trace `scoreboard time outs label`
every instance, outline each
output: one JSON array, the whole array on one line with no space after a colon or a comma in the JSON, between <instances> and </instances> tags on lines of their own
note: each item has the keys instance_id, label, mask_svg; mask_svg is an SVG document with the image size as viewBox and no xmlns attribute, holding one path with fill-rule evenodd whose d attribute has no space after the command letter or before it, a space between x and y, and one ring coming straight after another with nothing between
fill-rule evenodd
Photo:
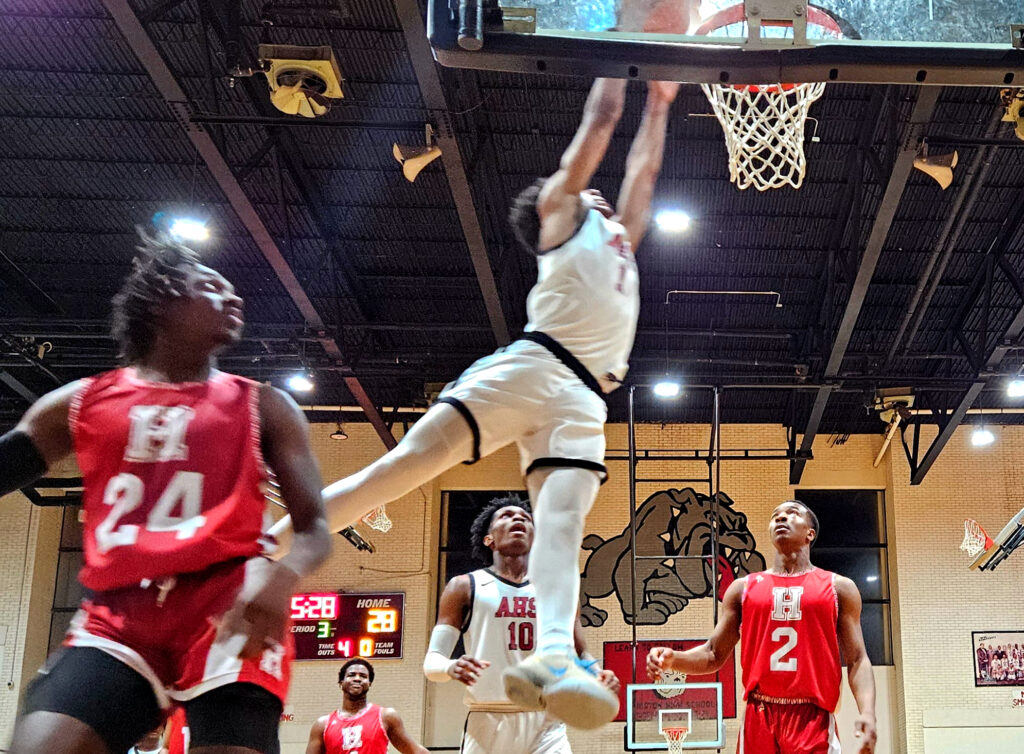
<instances>
[{"instance_id":1,"label":"scoreboard time outs label","mask_svg":"<svg viewBox=\"0 0 1024 754\"><path fill-rule=\"evenodd\" d=\"M404 593L349 594L345 593L306 593L293 595L291 602L291 631L296 645L296 660L343 660L355 657L371 659L402 659L402 649L404 608Z\"/></svg>"}]
</instances>

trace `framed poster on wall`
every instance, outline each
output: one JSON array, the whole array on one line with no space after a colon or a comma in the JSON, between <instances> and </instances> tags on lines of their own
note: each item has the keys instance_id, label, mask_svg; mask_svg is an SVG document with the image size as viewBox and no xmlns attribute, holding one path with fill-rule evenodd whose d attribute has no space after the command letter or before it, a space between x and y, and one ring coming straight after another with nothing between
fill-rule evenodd
<instances>
[{"instance_id":1,"label":"framed poster on wall","mask_svg":"<svg viewBox=\"0 0 1024 754\"><path fill-rule=\"evenodd\" d=\"M987 631L985 632L972 632L972 643L974 659L975 685L979 687L984 686L1024 686L1024 631Z\"/></svg>"}]
</instances>

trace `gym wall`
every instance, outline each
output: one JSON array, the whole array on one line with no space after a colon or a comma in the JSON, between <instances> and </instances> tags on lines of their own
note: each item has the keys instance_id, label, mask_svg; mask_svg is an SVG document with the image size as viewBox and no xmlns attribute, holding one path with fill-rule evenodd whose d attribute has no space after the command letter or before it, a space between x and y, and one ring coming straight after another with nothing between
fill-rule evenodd
<instances>
[{"instance_id":1,"label":"gym wall","mask_svg":"<svg viewBox=\"0 0 1024 754\"><path fill-rule=\"evenodd\" d=\"M974 688L971 631L1024 630L1024 607L1019 596L1024 554L1017 553L992 573L968 572L966 555L959 551L963 517L974 517L993 534L1024 504L1020 458L1024 456L1024 428L996 427L997 443L984 449L969 447L970 428L958 430L921 486L910 487L908 466L898 445L873 469L881 436L852 436L845 444L831 446L827 435L815 442L815 460L808 462L800 488L879 489L885 492L894 666L877 668L880 753L943 754L958 736L989 752L1024 750L1024 708L1012 706L1021 688ZM435 614L441 491L522 489L516 451L507 449L473 466L460 466L388 508L395 526L387 535L362 529L378 548L373 555L359 553L339 538L331 561L303 585L310 590L403 591L406 595L404 661L379 661L371 700L399 709L409 731L429 746L457 740L464 714L455 682L429 688L419 669ZM0 499L0 748L8 745L21 690L40 663L46 645L53 595L60 510L32 508L19 493ZM786 463L781 461L724 462L721 486L747 518L759 551L772 562L767 517L777 503L793 494ZM298 664L281 734L284 753L302 752L312 722L338 705L337 662L307 662ZM333 425L314 425L314 440L326 483L359 469L384 451L369 425L350 424L348 441L329 440ZM628 522L628 482L626 462L614 461L584 532L607 538L621 532ZM639 626L640 639L705 637L711 628L711 600L696 600L662 626ZM693 425L644 425L637 427L637 448L703 448L708 444L708 427ZM723 448L784 448L785 431L777 426L725 425L722 429ZM609 614L606 624L585 632L592 652L600 657L603 642L628 640L630 633L614 596L594 603ZM622 752L622 726L616 723L598 732L571 736L577 752ZM839 716L841 732L849 751L855 707L847 689ZM661 464L654 476L700 477L700 464ZM607 429L609 449L626 449L626 427L614 424ZM637 502L670 484L646 484L638 488ZM727 752L735 749L736 720L727 725Z\"/></svg>"}]
</instances>

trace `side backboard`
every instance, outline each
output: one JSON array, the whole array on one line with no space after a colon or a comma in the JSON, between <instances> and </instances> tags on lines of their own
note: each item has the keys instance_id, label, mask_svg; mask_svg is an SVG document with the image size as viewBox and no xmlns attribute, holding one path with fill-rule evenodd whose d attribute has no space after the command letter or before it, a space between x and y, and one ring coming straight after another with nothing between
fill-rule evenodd
<instances>
[{"instance_id":1,"label":"side backboard","mask_svg":"<svg viewBox=\"0 0 1024 754\"><path fill-rule=\"evenodd\" d=\"M686 749L719 749L725 746L725 731L722 713L722 683L693 683L677 684L667 683L663 684L627 684L626 689L627 702L626 709L625 750L633 751L667 750L667 743L660 729L660 721L666 711L689 711L690 731L682 745Z\"/></svg>"}]
</instances>

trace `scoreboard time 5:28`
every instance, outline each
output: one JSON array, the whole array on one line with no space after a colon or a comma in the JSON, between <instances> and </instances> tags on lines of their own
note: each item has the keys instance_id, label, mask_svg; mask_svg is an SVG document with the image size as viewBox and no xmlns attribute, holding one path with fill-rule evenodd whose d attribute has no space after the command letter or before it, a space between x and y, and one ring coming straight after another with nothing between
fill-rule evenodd
<instances>
[{"instance_id":1,"label":"scoreboard time 5:28","mask_svg":"<svg viewBox=\"0 0 1024 754\"><path fill-rule=\"evenodd\" d=\"M291 631L296 645L296 660L342 660L354 657L373 659L402 659L402 649L404 608L404 593L382 593L360 594L336 593L304 593L294 595L291 600Z\"/></svg>"}]
</instances>

